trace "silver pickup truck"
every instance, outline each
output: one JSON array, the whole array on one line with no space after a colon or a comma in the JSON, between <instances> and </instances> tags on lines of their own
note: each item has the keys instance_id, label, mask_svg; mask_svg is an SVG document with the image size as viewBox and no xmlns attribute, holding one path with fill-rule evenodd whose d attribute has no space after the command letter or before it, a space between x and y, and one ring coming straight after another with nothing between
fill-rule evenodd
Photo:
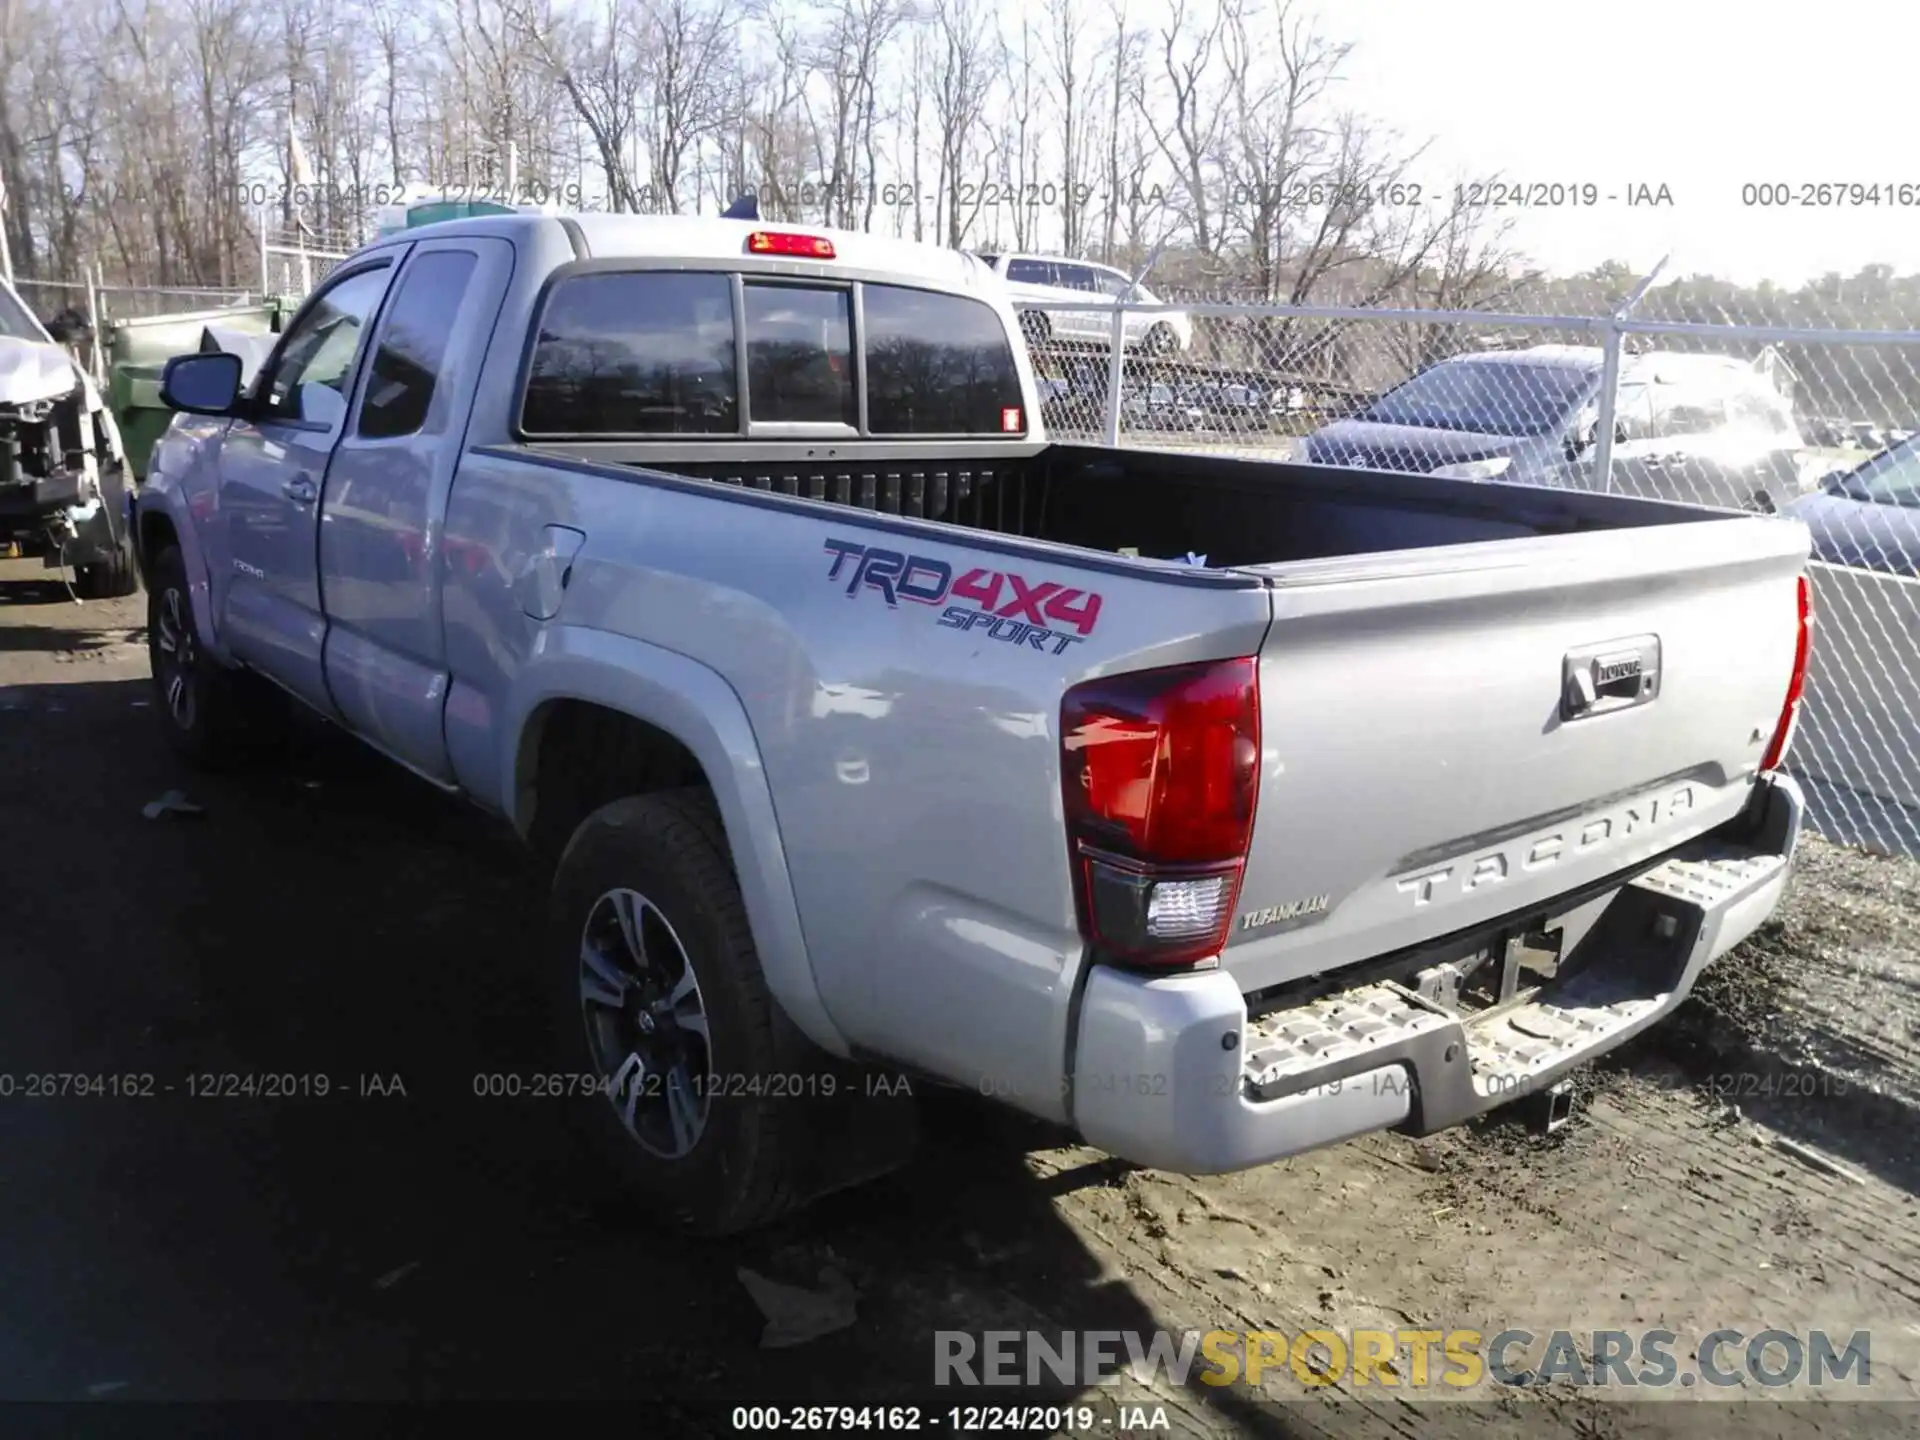
<instances>
[{"instance_id":1,"label":"silver pickup truck","mask_svg":"<svg viewBox=\"0 0 1920 1440\"><path fill-rule=\"evenodd\" d=\"M973 256L863 235L688 218L518 216L426 226L361 250L312 297L244 391L234 355L172 360L162 393L177 412L135 510L160 716L187 757L213 763L240 752L287 693L426 779L507 818L554 870L547 953L564 1075L580 1077L577 1114L642 1192L700 1231L733 1232L897 1162L913 1132L899 1076L993 1095L1129 1161L1193 1174L1236 1170L1385 1127L1430 1133L1555 1082L1661 1017L1778 903L1802 819L1800 792L1782 772L1807 661L1809 533L1796 523L1595 494L1218 457L1049 445L1003 284Z\"/></svg>"}]
</instances>

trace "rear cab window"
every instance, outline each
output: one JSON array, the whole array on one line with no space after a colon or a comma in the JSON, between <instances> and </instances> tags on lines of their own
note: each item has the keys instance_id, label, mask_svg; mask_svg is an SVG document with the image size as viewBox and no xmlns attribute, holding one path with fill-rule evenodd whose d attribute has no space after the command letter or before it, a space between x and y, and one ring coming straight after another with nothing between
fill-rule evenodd
<instances>
[{"instance_id":1,"label":"rear cab window","mask_svg":"<svg viewBox=\"0 0 1920 1440\"><path fill-rule=\"evenodd\" d=\"M734 434L739 430L738 378L732 286L728 275L716 273L619 271L573 275L554 287L541 311L522 402L521 429L527 435L617 437Z\"/></svg>"},{"instance_id":2,"label":"rear cab window","mask_svg":"<svg viewBox=\"0 0 1920 1440\"><path fill-rule=\"evenodd\" d=\"M864 288L865 345L868 427L871 434L891 436L1008 434L1025 430L1019 376L1005 330L995 310L977 301L936 292L872 285Z\"/></svg>"},{"instance_id":3,"label":"rear cab window","mask_svg":"<svg viewBox=\"0 0 1920 1440\"><path fill-rule=\"evenodd\" d=\"M977 437L1020 439L1029 429L1013 345L997 311L979 298L899 284L825 281L715 271L595 270L562 277L545 297L528 361L518 430L529 439L599 440L705 436L750 440L832 435L902 438Z\"/></svg>"}]
</instances>

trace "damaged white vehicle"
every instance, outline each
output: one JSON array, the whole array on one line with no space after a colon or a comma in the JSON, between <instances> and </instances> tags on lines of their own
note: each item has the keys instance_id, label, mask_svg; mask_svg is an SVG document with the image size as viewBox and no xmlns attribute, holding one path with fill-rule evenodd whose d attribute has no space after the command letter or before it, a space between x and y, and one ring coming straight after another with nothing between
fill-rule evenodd
<instances>
[{"instance_id":1,"label":"damaged white vehicle","mask_svg":"<svg viewBox=\"0 0 1920 1440\"><path fill-rule=\"evenodd\" d=\"M129 538L129 475L119 430L97 387L66 349L55 341L9 285L0 281L0 549L43 558L48 569L70 569L75 592L83 598L108 598L133 594L140 585Z\"/></svg>"}]
</instances>

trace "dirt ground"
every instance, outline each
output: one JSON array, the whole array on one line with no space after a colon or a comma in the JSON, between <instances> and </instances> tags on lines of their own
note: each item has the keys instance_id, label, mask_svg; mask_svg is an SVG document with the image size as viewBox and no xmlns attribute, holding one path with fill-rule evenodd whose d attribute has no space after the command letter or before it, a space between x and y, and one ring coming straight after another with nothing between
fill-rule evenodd
<instances>
[{"instance_id":1,"label":"dirt ground","mask_svg":"<svg viewBox=\"0 0 1920 1440\"><path fill-rule=\"evenodd\" d=\"M1873 1397L1920 1400L1920 867L1808 842L1783 913L1710 977L1686 1011L1585 1078L1577 1118L1549 1137L1505 1117L1423 1142L1383 1135L1233 1177L1197 1180L1132 1170L964 1099L935 1105L923 1156L909 1169L741 1242L692 1246L634 1214L576 1157L545 1101L477 1095L475 1077L544 1070L539 980L524 965L540 895L516 848L485 822L347 743L320 737L274 770L213 780L185 774L162 744L148 695L141 600L79 605L34 565L0 561L0 975L0 1260L0 1399L591 1399L635 1404L645 1433L729 1432L712 1399L852 1404L926 1397L937 1330L1434 1328L1673 1330L1679 1356L1713 1328L1871 1331ZM1702 1434L1710 1411L1739 1434L1886 1434L1920 1416L1855 1403L1650 1405L1559 1381L1523 1390L1305 1387L1283 1366L1256 1391L1131 1377L1097 1395L1100 1434L1126 1434L1120 1402L1165 1410L1166 1434L1477 1436L1496 1422L1538 1435ZM806 1287L836 1270L854 1294L854 1323L792 1348L768 1349L741 1269ZM27 1095L27 1076L156 1076L153 1095ZM229 1073L307 1077L293 1096L196 1095L193 1077ZM144 818L142 806L178 788L205 813ZM1019 1399L1001 1391L945 1395L946 1403Z\"/></svg>"}]
</instances>

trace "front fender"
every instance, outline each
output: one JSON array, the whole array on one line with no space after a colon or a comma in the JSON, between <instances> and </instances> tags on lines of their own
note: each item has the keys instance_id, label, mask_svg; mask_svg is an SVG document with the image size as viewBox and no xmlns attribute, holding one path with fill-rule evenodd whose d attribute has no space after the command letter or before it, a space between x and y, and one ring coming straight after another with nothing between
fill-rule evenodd
<instances>
[{"instance_id":1,"label":"front fender","mask_svg":"<svg viewBox=\"0 0 1920 1440\"><path fill-rule=\"evenodd\" d=\"M187 577L194 624L202 651L222 661L231 661L220 641L214 624L208 552L190 502L190 494L156 474L136 490L128 489L128 515L138 568L144 583L151 589L151 570L155 558L147 539L149 519L157 513L165 516L173 530Z\"/></svg>"},{"instance_id":2,"label":"front fender","mask_svg":"<svg viewBox=\"0 0 1920 1440\"><path fill-rule=\"evenodd\" d=\"M597 704L655 726L680 741L702 765L718 803L750 925L769 990L795 1025L817 1046L844 1059L851 1050L822 1002L811 968L772 797L758 744L740 698L720 673L688 657L636 639L582 627L555 625L543 631L517 676L506 707L500 774L510 777L505 809L523 837L532 819L537 720L542 707L563 699Z\"/></svg>"}]
</instances>

